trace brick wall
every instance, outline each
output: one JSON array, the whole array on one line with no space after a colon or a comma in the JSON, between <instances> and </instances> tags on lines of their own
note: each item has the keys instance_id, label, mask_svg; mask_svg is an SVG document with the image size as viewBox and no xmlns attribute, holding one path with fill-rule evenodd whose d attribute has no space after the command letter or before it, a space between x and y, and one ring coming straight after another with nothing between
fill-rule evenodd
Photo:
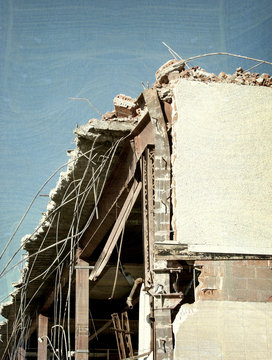
<instances>
[{"instance_id":1,"label":"brick wall","mask_svg":"<svg viewBox=\"0 0 272 360\"><path fill-rule=\"evenodd\" d=\"M227 261L195 261L195 267L202 270L199 277L199 284L196 289L196 300L219 300L240 301L263 302L272 301L272 260L231 260Z\"/></svg>"}]
</instances>

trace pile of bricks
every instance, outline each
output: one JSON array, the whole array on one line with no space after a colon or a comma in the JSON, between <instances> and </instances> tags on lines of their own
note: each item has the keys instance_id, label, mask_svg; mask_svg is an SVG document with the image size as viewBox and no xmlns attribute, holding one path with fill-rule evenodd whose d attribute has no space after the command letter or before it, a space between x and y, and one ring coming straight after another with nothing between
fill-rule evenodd
<instances>
[{"instance_id":1,"label":"pile of bricks","mask_svg":"<svg viewBox=\"0 0 272 360\"><path fill-rule=\"evenodd\" d=\"M272 87L272 76L266 73L260 74L255 72L251 73L248 71L244 71L241 67L237 68L234 74L228 74L221 72L218 76L212 73L209 73L198 66L191 67L190 69L185 69L185 65L183 62L175 60L170 60L159 69L156 73L156 81L154 85L158 88L161 88L165 86L170 82L178 80L180 78L184 78L189 80L205 82L214 82L233 83L241 85L261 86Z\"/></svg>"}]
</instances>

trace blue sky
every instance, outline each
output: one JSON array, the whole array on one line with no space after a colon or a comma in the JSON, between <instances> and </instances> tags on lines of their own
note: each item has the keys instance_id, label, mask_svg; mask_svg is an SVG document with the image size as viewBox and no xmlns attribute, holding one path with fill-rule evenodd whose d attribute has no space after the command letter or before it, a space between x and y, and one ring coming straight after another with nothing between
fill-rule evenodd
<instances>
[{"instance_id":1,"label":"blue sky","mask_svg":"<svg viewBox=\"0 0 272 360\"><path fill-rule=\"evenodd\" d=\"M184 58L208 52L224 51L272 61L271 31L272 27L272 2L268 0L193 0L189 1L177 0L57 0L1 0L0 5L0 122L1 126L0 139L1 172L0 183L0 250L3 248L36 192L54 170L67 161L66 150L75 148L73 131L77 123L81 125L97 115L86 102L70 101L69 97L87 97L101 113L112 110L114 97L120 92L136 98L142 90L141 81L154 83L156 70L171 57L161 41L169 45ZM32 209L1 262L1 268L18 247L22 236L33 231L46 207L47 197L38 197ZM222 56L205 58L194 63L211 72L233 72L238 65L248 69L253 63ZM10 283L18 278L18 273L14 272L0 280L0 297L11 289ZM46 194L56 185L56 176L41 193ZM258 72L271 72L271 67L261 65Z\"/></svg>"}]
</instances>

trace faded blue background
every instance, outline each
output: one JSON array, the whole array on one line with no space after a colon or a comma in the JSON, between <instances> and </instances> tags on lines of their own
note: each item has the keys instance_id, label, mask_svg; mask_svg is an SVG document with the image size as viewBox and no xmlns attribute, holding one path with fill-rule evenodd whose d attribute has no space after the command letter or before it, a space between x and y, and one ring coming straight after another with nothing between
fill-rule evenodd
<instances>
[{"instance_id":1,"label":"faded blue background","mask_svg":"<svg viewBox=\"0 0 272 360\"><path fill-rule=\"evenodd\" d=\"M225 51L272 61L271 33L272 25L272 0L194 0L188 1L178 0L98 0L2 0L0 4L0 122L1 126L0 137L1 174L0 181L0 241L0 250L3 248L36 192L54 170L67 161L66 150L74 148L73 131L77 123L81 125L97 115L86 102L72 101L68 97L87 97L102 114L113 109L113 97L120 92L136 98L142 90L141 81L153 83L156 70L172 56L162 44L163 40L184 58L208 52ZM18 247L22 236L33 231L45 209L48 198L38 197L32 210L0 263L2 269L9 258ZM233 72L240 65L245 69L251 67L255 63L227 57L215 56L193 62L211 72ZM8 274L0 283L1 298L11 290L11 281L18 280L18 272ZM57 181L56 176L41 194L47 194ZM271 67L261 65L257 72L271 72Z\"/></svg>"}]
</instances>

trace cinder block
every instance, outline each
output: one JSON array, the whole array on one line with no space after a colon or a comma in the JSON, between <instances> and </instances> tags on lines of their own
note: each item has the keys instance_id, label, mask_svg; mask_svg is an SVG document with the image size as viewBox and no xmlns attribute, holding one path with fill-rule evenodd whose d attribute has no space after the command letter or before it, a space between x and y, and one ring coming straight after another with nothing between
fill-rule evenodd
<instances>
[{"instance_id":1,"label":"cinder block","mask_svg":"<svg viewBox=\"0 0 272 360\"><path fill-rule=\"evenodd\" d=\"M236 289L247 289L247 281L250 281L251 279L248 280L243 278L234 278L233 281L233 288ZM253 278L252 280L254 280Z\"/></svg>"},{"instance_id":2,"label":"cinder block","mask_svg":"<svg viewBox=\"0 0 272 360\"><path fill-rule=\"evenodd\" d=\"M248 260L248 265L250 266L261 267L265 267L269 266L269 265L268 261L270 260Z\"/></svg>"},{"instance_id":3,"label":"cinder block","mask_svg":"<svg viewBox=\"0 0 272 360\"><path fill-rule=\"evenodd\" d=\"M272 289L272 280L262 279L248 279L248 289L263 290Z\"/></svg>"},{"instance_id":4,"label":"cinder block","mask_svg":"<svg viewBox=\"0 0 272 360\"><path fill-rule=\"evenodd\" d=\"M247 266L241 265L243 266L233 266L233 276L240 278L254 278L255 276L255 269L256 268Z\"/></svg>"},{"instance_id":5,"label":"cinder block","mask_svg":"<svg viewBox=\"0 0 272 360\"><path fill-rule=\"evenodd\" d=\"M261 278L265 279L272 280L272 269L270 269L270 267L266 266L268 267L257 267L256 270L256 277L257 279Z\"/></svg>"}]
</instances>

